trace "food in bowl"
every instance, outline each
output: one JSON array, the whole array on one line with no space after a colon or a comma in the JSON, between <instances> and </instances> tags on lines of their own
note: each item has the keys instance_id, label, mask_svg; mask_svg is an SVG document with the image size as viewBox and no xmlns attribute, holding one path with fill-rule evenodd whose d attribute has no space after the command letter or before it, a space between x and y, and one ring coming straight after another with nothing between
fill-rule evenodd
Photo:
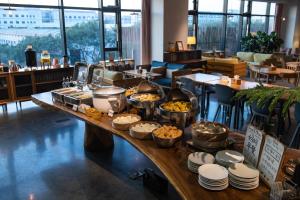
<instances>
[{"instance_id":1,"label":"food in bowl","mask_svg":"<svg viewBox=\"0 0 300 200\"><path fill-rule=\"evenodd\" d=\"M128 97L132 95L137 93L137 87L133 87L128 89L125 91L125 96Z\"/></svg>"},{"instance_id":2,"label":"food in bowl","mask_svg":"<svg viewBox=\"0 0 300 200\"><path fill-rule=\"evenodd\" d=\"M89 108L85 109L85 112L86 116L90 117L96 120L100 120L103 115L103 114L94 108Z\"/></svg>"},{"instance_id":3,"label":"food in bowl","mask_svg":"<svg viewBox=\"0 0 300 200\"><path fill-rule=\"evenodd\" d=\"M227 130L224 126L214 123L195 123L194 125L193 123L192 129L196 132L197 132L205 134L219 134L226 133L227 131Z\"/></svg>"},{"instance_id":4,"label":"food in bowl","mask_svg":"<svg viewBox=\"0 0 300 200\"><path fill-rule=\"evenodd\" d=\"M136 132L151 132L160 127L159 126L159 125L152 123L154 124L150 123L140 123L138 124L137 124L133 126L132 127L131 129Z\"/></svg>"},{"instance_id":5,"label":"food in bowl","mask_svg":"<svg viewBox=\"0 0 300 200\"><path fill-rule=\"evenodd\" d=\"M143 102L147 102L156 101L160 100L160 96L156 94L144 93L146 94L143 94L135 95L133 98L138 101Z\"/></svg>"},{"instance_id":6,"label":"food in bowl","mask_svg":"<svg viewBox=\"0 0 300 200\"><path fill-rule=\"evenodd\" d=\"M191 104L190 102L180 101L172 101L164 103L160 106L165 110L171 112L187 112L191 110Z\"/></svg>"},{"instance_id":7,"label":"food in bowl","mask_svg":"<svg viewBox=\"0 0 300 200\"><path fill-rule=\"evenodd\" d=\"M118 124L130 124L140 121L140 119L138 117L130 115L126 115L128 116L122 116L116 117L113 121L113 123Z\"/></svg>"},{"instance_id":8,"label":"food in bowl","mask_svg":"<svg viewBox=\"0 0 300 200\"><path fill-rule=\"evenodd\" d=\"M173 139L181 137L183 133L182 130L181 130L174 126L169 126L165 125L153 131L153 135L156 137L160 138L161 139Z\"/></svg>"}]
</instances>

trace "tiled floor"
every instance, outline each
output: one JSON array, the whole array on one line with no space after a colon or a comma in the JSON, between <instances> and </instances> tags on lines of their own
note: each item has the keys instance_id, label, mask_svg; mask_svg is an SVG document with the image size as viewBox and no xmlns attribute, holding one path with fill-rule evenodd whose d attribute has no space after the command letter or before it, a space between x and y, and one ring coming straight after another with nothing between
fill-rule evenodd
<instances>
[{"instance_id":1,"label":"tiled floor","mask_svg":"<svg viewBox=\"0 0 300 200\"><path fill-rule=\"evenodd\" d=\"M61 113L48 111L38 107L29 101L23 104L23 109L16 112L15 108L15 104L10 104L8 108L9 112L7 116L3 116L2 110L0 113L0 200L26 200L30 198L40 200L51 200L70 199L74 200L117 199L178 199L179 197L172 187L170 189L169 196L158 196L153 194L142 186L142 181L134 181L128 178L128 173L138 169L142 169L149 167L157 170L149 160L130 145L122 139L115 138L116 145L113 150L96 154L90 154L85 152L83 148L83 137L84 123L76 119Z\"/></svg>"}]
</instances>

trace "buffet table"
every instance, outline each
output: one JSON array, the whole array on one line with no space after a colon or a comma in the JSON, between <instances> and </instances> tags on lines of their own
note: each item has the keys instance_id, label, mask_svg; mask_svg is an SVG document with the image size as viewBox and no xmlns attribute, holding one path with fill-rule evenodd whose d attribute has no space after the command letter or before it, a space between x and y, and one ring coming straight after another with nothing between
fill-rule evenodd
<instances>
[{"instance_id":1,"label":"buffet table","mask_svg":"<svg viewBox=\"0 0 300 200\"><path fill-rule=\"evenodd\" d=\"M32 95L33 102L42 107L58 111L62 111L75 116L86 123L85 130L84 148L88 151L94 152L99 151L104 148L114 148L113 135L121 137L130 143L151 160L161 171L178 192L182 198L190 200L195 199L223 199L241 199L245 200L250 199L269 199L269 190L265 184L261 182L259 188L249 191L245 191L236 189L230 186L225 190L218 192L209 191L200 186L197 181L198 176L189 171L187 167L187 155L192 152L191 148L183 141L176 143L175 147L167 149L158 148L154 142L150 140L140 140L132 138L126 131L120 131L113 128L111 124L113 119L109 117L102 117L100 121L91 118L82 113L76 112L60 103L54 103L50 92ZM234 149L241 151L243 147L244 138L243 135L236 133L230 133L230 136L235 139ZM190 132L188 128L185 132L185 139L190 138Z\"/></svg>"}]
</instances>

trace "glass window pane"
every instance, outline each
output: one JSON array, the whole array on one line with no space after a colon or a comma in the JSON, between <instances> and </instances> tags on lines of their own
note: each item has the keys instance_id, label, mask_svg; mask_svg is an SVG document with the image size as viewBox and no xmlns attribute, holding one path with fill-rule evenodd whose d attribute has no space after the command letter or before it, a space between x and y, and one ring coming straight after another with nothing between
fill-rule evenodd
<instances>
[{"instance_id":1,"label":"glass window pane","mask_svg":"<svg viewBox=\"0 0 300 200\"><path fill-rule=\"evenodd\" d=\"M189 0L188 5L188 10L194 10L194 0Z\"/></svg>"},{"instance_id":2,"label":"glass window pane","mask_svg":"<svg viewBox=\"0 0 300 200\"><path fill-rule=\"evenodd\" d=\"M252 16L251 18L251 22L250 31L251 33L255 33L259 31L265 32L266 22L266 17L260 16Z\"/></svg>"},{"instance_id":3,"label":"glass window pane","mask_svg":"<svg viewBox=\"0 0 300 200\"><path fill-rule=\"evenodd\" d=\"M67 9L65 12L65 20L67 37L68 55L69 53L71 63L73 64L78 61L85 61L88 63L97 63L101 59L100 37L98 11L75 10L71 10Z\"/></svg>"},{"instance_id":4,"label":"glass window pane","mask_svg":"<svg viewBox=\"0 0 300 200\"><path fill-rule=\"evenodd\" d=\"M226 40L226 45L225 52L226 50L226 55L229 56L236 54L237 50L238 50L239 40L239 34L240 26L239 28L240 20L240 16L236 15L230 15L227 17L227 21Z\"/></svg>"},{"instance_id":5,"label":"glass window pane","mask_svg":"<svg viewBox=\"0 0 300 200\"><path fill-rule=\"evenodd\" d=\"M228 13L234 13L239 14L240 12L241 0L228 0Z\"/></svg>"},{"instance_id":6,"label":"glass window pane","mask_svg":"<svg viewBox=\"0 0 300 200\"><path fill-rule=\"evenodd\" d=\"M276 3L271 3L270 10L270 15L274 15L275 17L276 13Z\"/></svg>"},{"instance_id":7,"label":"glass window pane","mask_svg":"<svg viewBox=\"0 0 300 200\"><path fill-rule=\"evenodd\" d=\"M116 0L101 0L103 1L103 5L104 7L109 6L116 6Z\"/></svg>"},{"instance_id":8,"label":"glass window pane","mask_svg":"<svg viewBox=\"0 0 300 200\"><path fill-rule=\"evenodd\" d=\"M140 57L142 56L140 55L141 49L141 13L139 12L122 12L122 54L123 58L132 58L134 59L136 64L141 64Z\"/></svg>"},{"instance_id":9,"label":"glass window pane","mask_svg":"<svg viewBox=\"0 0 300 200\"><path fill-rule=\"evenodd\" d=\"M62 45L62 41L60 31L59 13L57 9L33 8L25 8L19 7L13 9L16 9L9 14L4 11L4 7L0 7L1 11L0 10L1 16L4 16L1 21L0 28L0 57L2 62L7 63L8 60L15 60L18 64L25 65L25 58L24 51L27 45L32 44L34 51L36 49L38 61L40 58L41 52L44 50L48 50L50 54L51 58L56 57L60 58L63 56Z\"/></svg>"},{"instance_id":10,"label":"glass window pane","mask_svg":"<svg viewBox=\"0 0 300 200\"><path fill-rule=\"evenodd\" d=\"M136 9L141 10L142 3L141 0L121 0L121 9Z\"/></svg>"},{"instance_id":11,"label":"glass window pane","mask_svg":"<svg viewBox=\"0 0 300 200\"><path fill-rule=\"evenodd\" d=\"M116 13L104 13L104 34L105 48L116 48L117 46L117 34L116 17Z\"/></svg>"},{"instance_id":12,"label":"glass window pane","mask_svg":"<svg viewBox=\"0 0 300 200\"><path fill-rule=\"evenodd\" d=\"M12 4L22 4L39 5L48 5L55 6L59 5L59 1L61 0L46 0L48 1L40 0L9 0L11 1L5 0L0 0L0 3L8 3L8 2Z\"/></svg>"},{"instance_id":13,"label":"glass window pane","mask_svg":"<svg viewBox=\"0 0 300 200\"><path fill-rule=\"evenodd\" d=\"M259 2L253 1L252 4L252 14L265 15L266 15L267 7L267 2Z\"/></svg>"},{"instance_id":14,"label":"glass window pane","mask_svg":"<svg viewBox=\"0 0 300 200\"><path fill-rule=\"evenodd\" d=\"M248 12L248 9L249 1L245 1L244 4L244 13Z\"/></svg>"},{"instance_id":15,"label":"glass window pane","mask_svg":"<svg viewBox=\"0 0 300 200\"><path fill-rule=\"evenodd\" d=\"M64 6L77 7L85 7L94 8L98 8L98 0L88 0L80 1L68 0L64 0Z\"/></svg>"},{"instance_id":16,"label":"glass window pane","mask_svg":"<svg viewBox=\"0 0 300 200\"><path fill-rule=\"evenodd\" d=\"M119 52L117 51L106 51L105 54L105 60L110 60L112 58L115 60L119 60L120 58Z\"/></svg>"},{"instance_id":17,"label":"glass window pane","mask_svg":"<svg viewBox=\"0 0 300 200\"><path fill-rule=\"evenodd\" d=\"M269 17L269 21L268 32L269 34L274 31L275 31L275 17Z\"/></svg>"},{"instance_id":18,"label":"glass window pane","mask_svg":"<svg viewBox=\"0 0 300 200\"><path fill-rule=\"evenodd\" d=\"M213 49L219 50L223 49L224 39L224 31L223 27L224 19L223 15L214 15L200 14L198 17L199 24L198 25L198 48L200 48L206 50L215 50Z\"/></svg>"},{"instance_id":19,"label":"glass window pane","mask_svg":"<svg viewBox=\"0 0 300 200\"><path fill-rule=\"evenodd\" d=\"M193 36L195 31L194 28L194 21L193 23L194 16L193 15L189 15L188 18L188 34L189 36Z\"/></svg>"},{"instance_id":20,"label":"glass window pane","mask_svg":"<svg viewBox=\"0 0 300 200\"><path fill-rule=\"evenodd\" d=\"M224 12L223 10L224 0L199 0L198 6L198 10L204 12Z\"/></svg>"}]
</instances>

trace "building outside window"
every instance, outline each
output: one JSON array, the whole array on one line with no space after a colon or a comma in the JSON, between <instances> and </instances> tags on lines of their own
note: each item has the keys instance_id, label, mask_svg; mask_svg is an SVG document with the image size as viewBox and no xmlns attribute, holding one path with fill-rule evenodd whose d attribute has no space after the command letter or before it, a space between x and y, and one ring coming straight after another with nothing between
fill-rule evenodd
<instances>
[{"instance_id":1,"label":"building outside window","mask_svg":"<svg viewBox=\"0 0 300 200\"><path fill-rule=\"evenodd\" d=\"M24 51L28 44L32 44L33 48L37 51L39 56L42 50L48 50L52 58L55 57L62 58L66 53L70 58L72 64L76 61L85 61L88 63L97 63L105 58L104 51L117 51L116 58L120 56L124 58L135 58L136 64L140 64L140 44L141 8L141 0L136 0L104 1L100 6L98 0L88 0L82 1L64 0L64 6L69 7L61 10L59 0L38 1L26 0L10 0L11 6L14 10L9 13L5 10L7 2L3 0L0 0L0 15L4 17L10 16L9 24L5 20L0 26L0 60L6 64L9 60L16 60L17 64L25 65L25 60ZM109 9L113 5L112 15L107 15L108 12L102 12L102 6ZM16 17L25 17L30 20L22 21L17 21ZM64 18L59 14L62 10L64 13ZM62 27L62 20L64 20L65 28ZM65 42L63 36L67 36ZM104 28L104 35L101 33ZM119 19L121 23L117 23Z\"/></svg>"}]
</instances>

